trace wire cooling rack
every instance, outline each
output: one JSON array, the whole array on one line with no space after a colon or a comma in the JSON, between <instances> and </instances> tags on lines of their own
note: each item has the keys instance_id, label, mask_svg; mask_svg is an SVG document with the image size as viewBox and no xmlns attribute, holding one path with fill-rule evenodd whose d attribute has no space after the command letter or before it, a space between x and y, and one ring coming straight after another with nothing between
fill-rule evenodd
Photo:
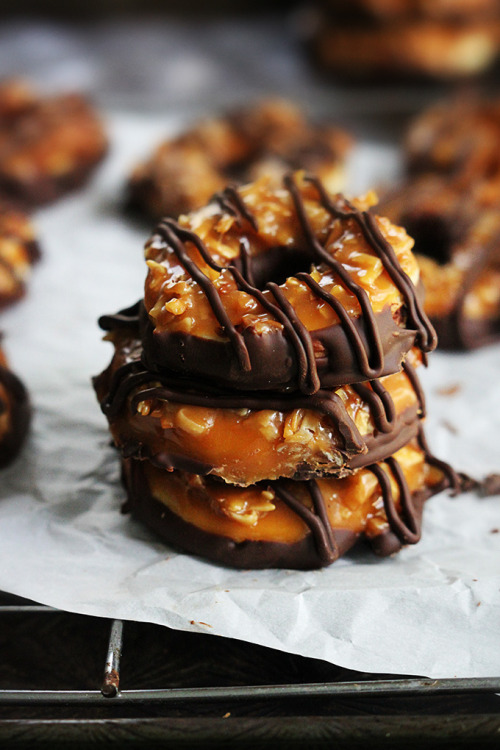
<instances>
[{"instance_id":1,"label":"wire cooling rack","mask_svg":"<svg viewBox=\"0 0 500 750\"><path fill-rule=\"evenodd\" d=\"M56 703L102 703L104 699L112 699L120 703L149 702L154 701L169 702L214 701L331 696L401 696L443 694L461 694L500 693L500 678L486 678L420 679L416 678L312 683L234 686L229 688L215 686L192 688L168 688L120 690L120 671L125 625L121 620L111 620L107 652L100 689L93 690L18 690L0 689L0 704L13 703L45 704ZM52 613L58 610L42 605L28 604L0 605L0 617L11 613L28 615L32 613Z\"/></svg>"},{"instance_id":2,"label":"wire cooling rack","mask_svg":"<svg viewBox=\"0 0 500 750\"><path fill-rule=\"evenodd\" d=\"M179 737L188 732L191 747L216 747L232 736L233 747L266 747L281 740L314 746L328 738L355 748L369 741L390 737L408 747L425 737L437 747L459 747L461 742L473 737L475 747L494 747L500 736L500 677L438 680L410 677L376 676L344 670L334 665L210 635L179 632L153 625L72 614L7 595L0 595L0 747L7 747L10 737L53 746L55 739L78 741L80 733L98 729L100 738L147 743L161 742L163 747L178 747Z\"/></svg>"}]
</instances>

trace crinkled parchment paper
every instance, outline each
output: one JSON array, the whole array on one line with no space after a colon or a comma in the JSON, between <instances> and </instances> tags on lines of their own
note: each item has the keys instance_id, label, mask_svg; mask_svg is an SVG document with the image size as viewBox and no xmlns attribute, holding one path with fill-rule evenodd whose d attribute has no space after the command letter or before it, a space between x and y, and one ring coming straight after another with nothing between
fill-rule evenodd
<instances>
[{"instance_id":1,"label":"crinkled parchment paper","mask_svg":"<svg viewBox=\"0 0 500 750\"><path fill-rule=\"evenodd\" d=\"M35 410L31 437L20 459L0 476L0 588L59 608L85 614L154 622L175 628L228 636L327 661L356 670L442 677L500 675L500 497L481 498L470 493L454 499L444 494L429 500L425 513L422 541L391 559L379 560L366 550L357 550L327 569L311 572L277 571L234 571L171 551L131 518L118 512L125 496L120 485L117 456L110 446L106 422L96 402L89 380L109 363L112 345L102 342L97 317L132 303L141 296L145 274L142 248L149 227L134 225L120 214L119 199L124 175L137 156L145 154L174 121L115 115L109 121L114 149L89 188L34 216L43 246L43 260L34 271L27 299L3 315L0 323L6 334L4 344L12 365L30 389ZM427 435L433 452L476 477L499 470L500 402L500 346L469 354L433 353L429 369L422 376L428 400ZM353 173L356 189L388 176L391 154L365 143L354 154Z\"/></svg>"}]
</instances>

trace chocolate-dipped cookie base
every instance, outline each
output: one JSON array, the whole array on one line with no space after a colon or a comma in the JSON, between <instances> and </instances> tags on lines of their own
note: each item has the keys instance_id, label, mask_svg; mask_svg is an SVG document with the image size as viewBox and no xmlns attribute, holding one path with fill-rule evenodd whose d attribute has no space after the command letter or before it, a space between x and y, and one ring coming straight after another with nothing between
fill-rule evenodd
<instances>
[{"instance_id":1,"label":"chocolate-dipped cookie base","mask_svg":"<svg viewBox=\"0 0 500 750\"><path fill-rule=\"evenodd\" d=\"M24 385L14 373L6 367L0 364L0 468L4 467L13 461L18 454L25 440L31 420L31 408L28 393ZM4 428L2 432L2 424L4 424Z\"/></svg>"},{"instance_id":2,"label":"chocolate-dipped cookie base","mask_svg":"<svg viewBox=\"0 0 500 750\"><path fill-rule=\"evenodd\" d=\"M330 565L361 539L368 541L377 555L384 556L392 555L405 545L417 543L420 539L422 511L425 499L447 487L458 488L458 480L452 469L426 452L425 460L436 467L437 471L432 479L427 478L412 490L397 456L387 459L384 470L381 464L374 464L365 470L376 478L383 501L382 516L375 503L371 511L363 504L363 512L368 514L363 522L331 524L327 501L320 482L313 480L306 482L263 482L253 488L238 489L236 506L229 491L221 484L222 500L228 492L229 516L236 518L243 512L249 513L247 523L253 525L258 522L259 512L274 511L275 505L265 503L270 499L283 505L304 524L304 532L286 539L286 518L276 522L276 535L273 539L268 532L258 536L245 533L245 528L229 533L223 522L224 516L216 510L208 527L205 521L196 522L188 515L184 517L182 508L190 492L198 492L195 476L186 496L172 481L172 475L153 469L144 461L125 459L122 463L122 476L128 495L127 510L177 549L232 567L253 569L274 568L313 569ZM266 498L256 511L246 508L244 494L260 489ZM203 503L208 507L213 500L201 490ZM299 494L307 493L311 503L303 504ZM393 480L398 488L399 500L395 500ZM337 486L347 480L337 480ZM373 512L375 519L367 520ZM163 500L158 497L158 491L163 495ZM394 480L389 478L388 467ZM346 510L350 501L346 498Z\"/></svg>"}]
</instances>

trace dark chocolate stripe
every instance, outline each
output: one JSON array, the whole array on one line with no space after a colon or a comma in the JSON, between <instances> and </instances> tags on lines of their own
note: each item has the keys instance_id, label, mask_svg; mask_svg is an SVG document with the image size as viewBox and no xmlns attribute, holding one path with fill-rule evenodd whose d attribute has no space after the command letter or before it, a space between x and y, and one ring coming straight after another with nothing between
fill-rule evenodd
<instances>
[{"instance_id":1,"label":"dark chocolate stripe","mask_svg":"<svg viewBox=\"0 0 500 750\"><path fill-rule=\"evenodd\" d=\"M322 563L328 564L337 559L338 553L336 547L331 545L331 530L329 522L325 524L322 518L318 516L308 508L292 494L279 482L272 482L267 485L292 511L304 521L310 530L314 540L318 555Z\"/></svg>"},{"instance_id":2,"label":"dark chocolate stripe","mask_svg":"<svg viewBox=\"0 0 500 750\"><path fill-rule=\"evenodd\" d=\"M298 273L297 277L308 285L311 290L329 304L336 313L348 339L352 345L361 371L368 380L380 377L384 367L383 349L374 313L367 292L352 279L346 268L321 246L310 224L301 194L291 175L286 175L284 182L292 198L312 259L324 262L332 269L346 289L354 295L360 307L367 335L368 347L364 345L353 322L338 300L319 286L307 273ZM227 266L238 287L255 297L282 325L296 352L299 386L304 393L311 394L320 388L320 384L311 334L299 319L280 287L271 281L266 286L277 304L267 301L264 295L255 287L250 248L246 236L240 239L240 273L234 264ZM433 348L432 339L433 329L420 308L412 282L403 271L391 246L385 239L371 216L350 206L347 211L333 204L320 181L313 177L307 177L318 191L322 205L335 218L356 220L366 238L405 299L409 317L417 331L422 348ZM184 243L189 242L195 246L208 266L220 273L224 268L214 261L202 240L192 231L182 227L170 219L164 219L155 231L174 252L187 271L203 290L222 329L232 343L242 370L248 373L251 369L249 353L243 336L231 322L213 283L188 256ZM257 231L257 221L233 186L214 196L221 208L240 220L244 219Z\"/></svg>"},{"instance_id":3,"label":"dark chocolate stripe","mask_svg":"<svg viewBox=\"0 0 500 750\"><path fill-rule=\"evenodd\" d=\"M462 488L462 484L459 476L451 466L446 462L438 458L432 454L429 448L422 425L420 424L417 438L420 448L424 451L426 462L440 470L444 474L447 485L452 491L452 495L456 495L460 493Z\"/></svg>"},{"instance_id":4,"label":"dark chocolate stripe","mask_svg":"<svg viewBox=\"0 0 500 750\"><path fill-rule=\"evenodd\" d=\"M365 467L372 472L378 480L382 494L384 507L388 523L391 530L402 544L412 544L417 542L421 535L416 534L414 528L410 528L399 515L395 506L390 480L388 475L378 463ZM399 471L395 478L400 489L402 508L404 513L408 512L409 518L409 522L414 526L416 522L416 516L411 501L411 496L404 475ZM387 459L386 463L391 466L391 471L396 463L394 459ZM403 502L407 504L403 510Z\"/></svg>"},{"instance_id":5,"label":"dark chocolate stripe","mask_svg":"<svg viewBox=\"0 0 500 750\"><path fill-rule=\"evenodd\" d=\"M397 517L401 530L401 540L408 544L414 544L418 542L421 536L421 531L416 510L413 505L412 495L403 472L399 464L395 458L391 456L386 461L398 485L401 508L401 514L402 518ZM404 519L404 524L401 520Z\"/></svg>"},{"instance_id":6,"label":"dark chocolate stripe","mask_svg":"<svg viewBox=\"0 0 500 750\"><path fill-rule=\"evenodd\" d=\"M312 339L310 333L297 316L293 307L277 284L273 282L268 282L267 288L273 295L281 309L285 314L299 338L302 346L302 350L305 356L301 357L299 372L299 386L302 391L307 394L313 394L319 389L321 385L317 370Z\"/></svg>"},{"instance_id":7,"label":"dark chocolate stripe","mask_svg":"<svg viewBox=\"0 0 500 750\"><path fill-rule=\"evenodd\" d=\"M252 268L251 257L248 239L249 238L243 237L240 240L240 255L242 275L255 295L255 281ZM234 267L230 267L229 270L232 271Z\"/></svg>"},{"instance_id":8,"label":"dark chocolate stripe","mask_svg":"<svg viewBox=\"0 0 500 750\"><path fill-rule=\"evenodd\" d=\"M116 417L130 393L135 388L152 380L152 373L144 369L139 361L132 361L125 364L118 368L112 377L107 396L102 400L100 405L103 412L109 419Z\"/></svg>"},{"instance_id":9,"label":"dark chocolate stripe","mask_svg":"<svg viewBox=\"0 0 500 750\"><path fill-rule=\"evenodd\" d=\"M436 347L437 341L435 332L417 296L414 284L402 268L392 247L382 234L373 215L366 211L360 211L345 200L345 204L350 208L346 211L339 206L334 204L321 182L315 177L309 175L306 179L317 188L323 207L330 212L332 216L343 220L351 218L356 221L366 240L382 261L385 269L405 300L410 325L417 331L417 343L423 351L430 351Z\"/></svg>"},{"instance_id":10,"label":"dark chocolate stripe","mask_svg":"<svg viewBox=\"0 0 500 750\"><path fill-rule=\"evenodd\" d=\"M236 329L229 317L214 284L189 257L183 241L187 234L187 239L195 244L205 260L210 257L202 241L193 233L183 229L173 221L165 220L159 224L156 231L174 251L182 264L191 276L199 285L205 294L214 313L222 329L233 344L241 369L247 372L251 369L250 357L243 337ZM210 265L217 270L222 270L220 266L214 265L212 260Z\"/></svg>"},{"instance_id":11,"label":"dark chocolate stripe","mask_svg":"<svg viewBox=\"0 0 500 750\"><path fill-rule=\"evenodd\" d=\"M216 193L214 197L221 207L221 209L233 216L241 223L241 219L246 220L251 226L255 232L258 232L258 225L255 216L249 211L240 195L234 186L227 186L222 192Z\"/></svg>"},{"instance_id":12,"label":"dark chocolate stripe","mask_svg":"<svg viewBox=\"0 0 500 750\"><path fill-rule=\"evenodd\" d=\"M299 375L299 385L306 383L309 370L308 363L308 356L303 343L302 339L297 332L293 322L284 310L277 304L277 300L274 302L266 297L264 293L247 282L235 266L229 266L229 270L238 285L238 288L254 296L256 300L282 324L294 348L296 353Z\"/></svg>"},{"instance_id":13,"label":"dark chocolate stripe","mask_svg":"<svg viewBox=\"0 0 500 750\"><path fill-rule=\"evenodd\" d=\"M359 332L356 328L353 321L339 300L320 286L308 273L302 272L296 273L296 278L304 282L318 297L326 302L337 315L351 344L358 362L361 372L365 375L367 379L372 379L378 377L382 371L383 367L383 352L379 334L373 337L372 354L375 364L370 364L368 353L361 339Z\"/></svg>"},{"instance_id":14,"label":"dark chocolate stripe","mask_svg":"<svg viewBox=\"0 0 500 750\"><path fill-rule=\"evenodd\" d=\"M362 367L365 375L368 379L376 378L381 375L383 364L382 348L374 314L369 297L366 291L352 279L347 269L323 248L315 236L313 229L309 221L303 200L299 190L292 177L288 174L284 179L285 184L291 195L302 229L311 251L316 260L324 262L338 277L342 283L356 298L360 307L367 330L367 337L370 342L370 349L375 352L377 364L374 368L369 363L369 353L363 350L361 339L357 337L353 338L351 333L352 323L347 327L344 316L339 320L343 323L347 335L356 347L356 356ZM331 214L330 204L324 206ZM331 300L327 298L324 300L331 304ZM339 218L335 212L335 218Z\"/></svg>"},{"instance_id":15,"label":"dark chocolate stripe","mask_svg":"<svg viewBox=\"0 0 500 750\"><path fill-rule=\"evenodd\" d=\"M389 393L380 381L374 380L370 382L370 386L364 383L358 383L351 386L361 399L367 403L376 429L384 433L390 433L394 428L396 417L396 412L393 400Z\"/></svg>"},{"instance_id":16,"label":"dark chocolate stripe","mask_svg":"<svg viewBox=\"0 0 500 750\"><path fill-rule=\"evenodd\" d=\"M318 482L314 479L310 479L307 483L313 505L316 515L320 518L327 535L330 548L334 560L338 559L339 555L339 551L328 515L326 506L323 495L319 487Z\"/></svg>"},{"instance_id":17,"label":"dark chocolate stripe","mask_svg":"<svg viewBox=\"0 0 500 750\"><path fill-rule=\"evenodd\" d=\"M99 318L98 323L101 328L106 331L111 331L116 329L131 328L137 329L139 324L139 311L141 303L141 299L133 305L127 308L121 310L117 313L109 315L104 315Z\"/></svg>"}]
</instances>

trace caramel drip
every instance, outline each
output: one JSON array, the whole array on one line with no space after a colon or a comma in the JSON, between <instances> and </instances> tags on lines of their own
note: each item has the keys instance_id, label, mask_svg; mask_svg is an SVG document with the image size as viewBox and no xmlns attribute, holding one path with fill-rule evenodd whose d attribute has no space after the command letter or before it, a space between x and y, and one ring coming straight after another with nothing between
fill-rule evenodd
<instances>
[{"instance_id":1,"label":"caramel drip","mask_svg":"<svg viewBox=\"0 0 500 750\"><path fill-rule=\"evenodd\" d=\"M389 476L379 464L373 464L367 467L376 477L381 488L384 507L387 519L391 530L402 544L414 544L420 540L420 530L410 491L403 473L395 458L391 457L385 460L399 487L402 514L399 515L395 505Z\"/></svg>"},{"instance_id":2,"label":"caramel drip","mask_svg":"<svg viewBox=\"0 0 500 750\"><path fill-rule=\"evenodd\" d=\"M299 398L288 401L270 398L266 399L240 398L227 398L223 396L209 396L202 394L188 393L155 386L140 392L133 397L131 406L136 411L138 404L142 401L153 399L176 403L186 403L190 405L212 408L238 409L247 408L254 410L272 410L283 411L302 408L320 412L330 418L339 431L344 443L344 451L362 451L365 444L353 421L349 416L341 398L333 392L321 391L317 392L312 400L306 401Z\"/></svg>"},{"instance_id":3,"label":"caramel drip","mask_svg":"<svg viewBox=\"0 0 500 750\"><path fill-rule=\"evenodd\" d=\"M335 561L339 555L338 550L327 515L324 499L315 480L309 480L308 485L315 512L313 512L284 487L282 483L274 482L268 484L268 488L305 522L312 534L320 560L325 564L329 564Z\"/></svg>"},{"instance_id":4,"label":"caramel drip","mask_svg":"<svg viewBox=\"0 0 500 750\"><path fill-rule=\"evenodd\" d=\"M306 178L317 189L322 206L335 218L343 220L352 219L356 221L366 240L381 260L385 269L405 300L408 318L412 327L417 330L416 343L424 351L431 351L437 346L436 334L415 293L415 287L412 281L401 267L393 248L383 235L378 226L375 217L367 211L360 211L347 201L343 202L348 206L348 210L342 209L338 203L334 204L319 179L312 176ZM297 187L294 191L298 194ZM332 258L326 253L327 258ZM287 178L291 183L291 177Z\"/></svg>"},{"instance_id":5,"label":"caramel drip","mask_svg":"<svg viewBox=\"0 0 500 750\"><path fill-rule=\"evenodd\" d=\"M144 388L132 396L130 407L134 414L140 402L150 400L180 403L209 408L267 410L285 412L297 409L308 409L324 415L338 430L343 442L343 451L363 451L365 442L347 411L343 401L335 390L321 389L311 395L294 392L282 394L273 392L265 392L257 395L253 392L228 393L206 383L201 391L197 383L184 379L178 379L158 373L152 373L144 367L139 358L119 366L112 376L107 395L101 402L101 408L108 418L113 419L118 415L132 391L154 381L154 385ZM368 405L376 429L385 433L393 432L397 423L395 407L390 394L380 381L375 380L367 384L355 384L351 387ZM405 362L405 370L421 404L420 385L412 367ZM113 317L109 316L108 327L114 327ZM123 312L116 317L122 319Z\"/></svg>"}]
</instances>

